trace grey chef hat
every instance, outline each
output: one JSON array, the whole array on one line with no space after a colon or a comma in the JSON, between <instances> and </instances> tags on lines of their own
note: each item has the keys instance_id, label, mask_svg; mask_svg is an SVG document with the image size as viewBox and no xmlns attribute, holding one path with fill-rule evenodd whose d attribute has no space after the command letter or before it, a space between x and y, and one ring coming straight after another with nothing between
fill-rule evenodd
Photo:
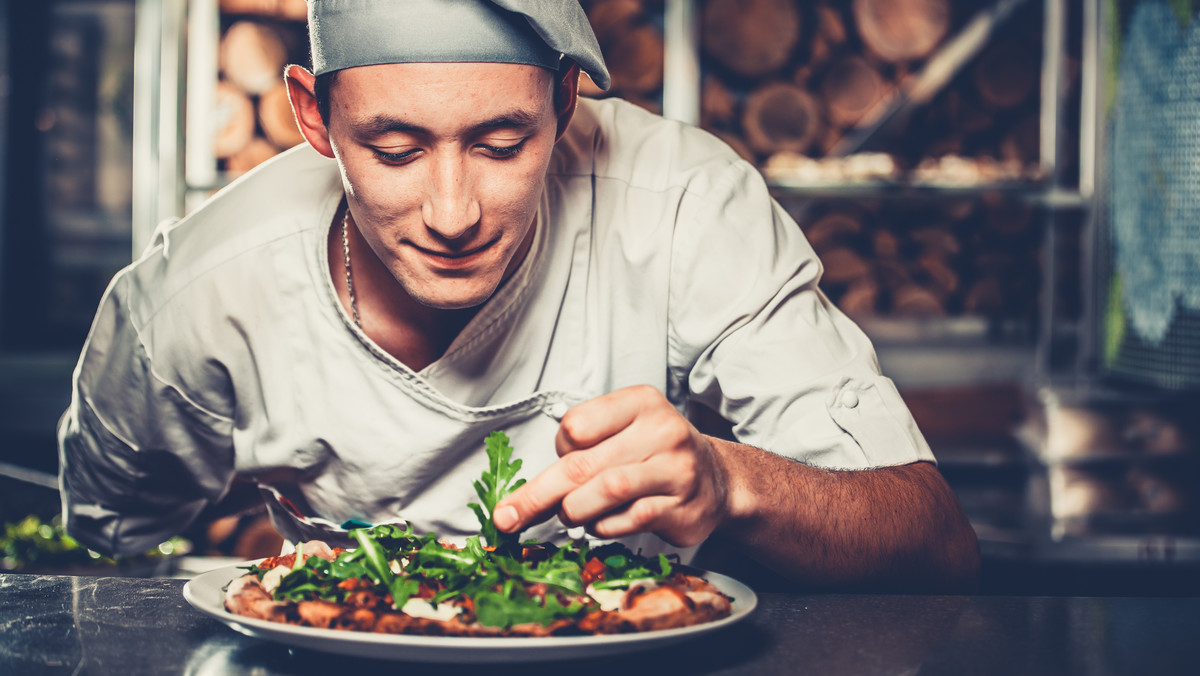
<instances>
[{"instance_id":1,"label":"grey chef hat","mask_svg":"<svg viewBox=\"0 0 1200 676\"><path fill-rule=\"evenodd\" d=\"M390 63L496 62L535 65L558 71L562 57L571 58L603 89L609 88L610 78L592 28L577 0L308 0L308 20L314 73L318 75L350 67Z\"/></svg>"}]
</instances>

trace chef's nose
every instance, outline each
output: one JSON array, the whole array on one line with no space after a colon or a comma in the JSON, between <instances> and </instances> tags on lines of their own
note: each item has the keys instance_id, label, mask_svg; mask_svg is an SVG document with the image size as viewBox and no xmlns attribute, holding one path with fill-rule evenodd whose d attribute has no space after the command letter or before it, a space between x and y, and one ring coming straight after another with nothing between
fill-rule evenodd
<instances>
[{"instance_id":1,"label":"chef's nose","mask_svg":"<svg viewBox=\"0 0 1200 676\"><path fill-rule=\"evenodd\" d=\"M471 178L462 157L440 157L431 162L431 172L426 197L423 204L422 213L425 226L447 240L453 241L467 235L479 221L481 215L478 201L475 196Z\"/></svg>"}]
</instances>

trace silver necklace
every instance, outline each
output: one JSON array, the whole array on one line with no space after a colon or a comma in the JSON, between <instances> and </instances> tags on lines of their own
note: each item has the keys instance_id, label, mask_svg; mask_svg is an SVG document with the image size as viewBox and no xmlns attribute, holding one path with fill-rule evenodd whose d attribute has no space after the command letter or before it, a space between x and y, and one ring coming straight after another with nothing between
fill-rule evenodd
<instances>
[{"instance_id":1,"label":"silver necklace","mask_svg":"<svg viewBox=\"0 0 1200 676\"><path fill-rule=\"evenodd\" d=\"M352 314L355 324L362 331L362 326L358 310L353 282L351 272L351 268L350 251L348 239L348 227L350 214L348 206L343 218L342 229L342 240L344 259L344 265L346 277L346 282Z\"/></svg>"}]
</instances>

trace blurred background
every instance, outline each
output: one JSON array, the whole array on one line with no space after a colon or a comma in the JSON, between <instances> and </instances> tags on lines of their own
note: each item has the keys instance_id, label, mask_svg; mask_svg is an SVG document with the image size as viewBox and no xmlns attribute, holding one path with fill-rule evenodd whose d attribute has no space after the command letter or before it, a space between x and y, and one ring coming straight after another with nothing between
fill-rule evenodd
<instances>
[{"instance_id":1,"label":"blurred background","mask_svg":"<svg viewBox=\"0 0 1200 676\"><path fill-rule=\"evenodd\" d=\"M827 266L822 288L874 339L885 372L897 382L981 538L984 593L1182 595L1200 591L1200 457L1197 450L1200 326L1200 32L1194 0L583 0L614 77L608 94L583 81L585 96L616 96L713 132L761 170ZM146 245L157 223L187 214L227 182L300 141L279 75L285 63L308 63L303 0L46 0L0 4L0 369L0 520L6 527L7 567L32 566L37 537L52 539L57 508L55 426L68 401L71 372L103 289ZM204 516L165 558L254 557L277 553L279 541L260 511L236 517Z\"/></svg>"}]
</instances>

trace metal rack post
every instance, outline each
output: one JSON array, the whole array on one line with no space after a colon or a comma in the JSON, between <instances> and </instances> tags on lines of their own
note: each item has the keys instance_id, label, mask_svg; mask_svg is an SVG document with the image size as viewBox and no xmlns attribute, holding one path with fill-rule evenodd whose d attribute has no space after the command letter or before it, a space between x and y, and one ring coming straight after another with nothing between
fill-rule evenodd
<instances>
[{"instance_id":1,"label":"metal rack post","mask_svg":"<svg viewBox=\"0 0 1200 676\"><path fill-rule=\"evenodd\" d=\"M181 85L184 63L184 28L186 17L186 0L137 0L135 8L133 174L132 254L137 259L151 241L159 222L182 215L183 145L179 131L182 127L184 91Z\"/></svg>"},{"instance_id":2,"label":"metal rack post","mask_svg":"<svg viewBox=\"0 0 1200 676\"><path fill-rule=\"evenodd\" d=\"M665 117L696 126L700 125L701 91L700 60L700 47L698 15L694 0L667 0L664 15L664 52L663 113Z\"/></svg>"}]
</instances>

